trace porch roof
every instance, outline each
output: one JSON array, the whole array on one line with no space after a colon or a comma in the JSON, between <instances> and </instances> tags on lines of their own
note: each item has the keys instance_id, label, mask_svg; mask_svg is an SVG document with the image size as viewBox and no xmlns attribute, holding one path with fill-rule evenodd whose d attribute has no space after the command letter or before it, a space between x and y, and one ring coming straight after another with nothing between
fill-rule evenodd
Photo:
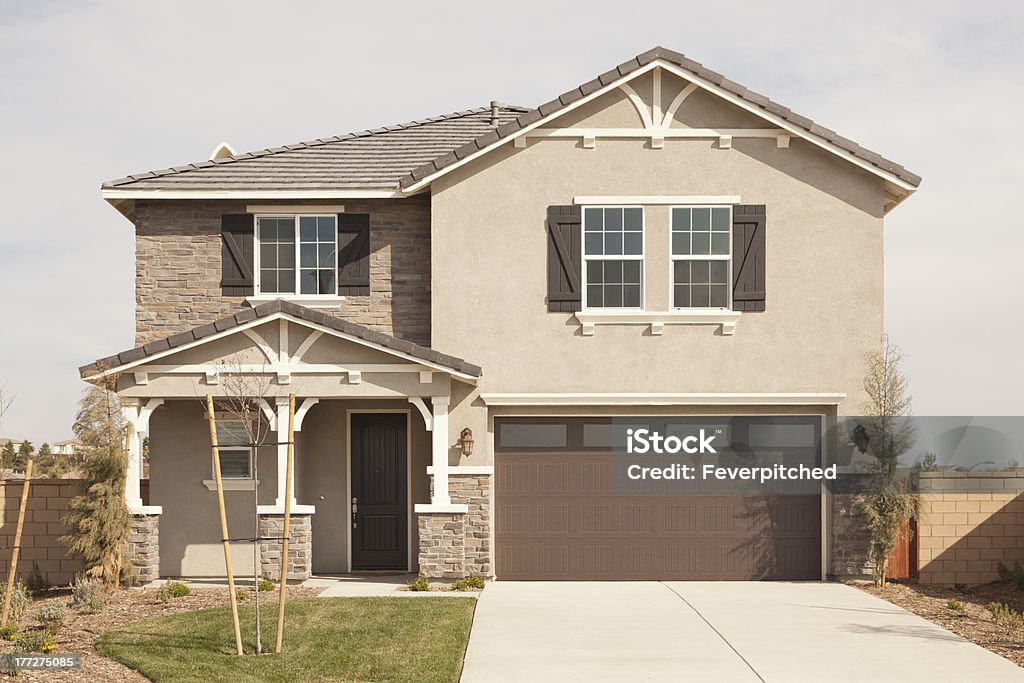
<instances>
[{"instance_id":1,"label":"porch roof","mask_svg":"<svg viewBox=\"0 0 1024 683\"><path fill-rule=\"evenodd\" d=\"M276 299L238 312L230 316L99 360L79 368L81 378L88 380L100 375L117 372L142 363L148 359L208 338L212 338L254 321L285 315L312 324L324 327L348 338L378 347L383 351L405 356L434 365L456 374L477 378L482 375L482 368L459 358L404 340L365 327L282 299Z\"/></svg>"}]
</instances>

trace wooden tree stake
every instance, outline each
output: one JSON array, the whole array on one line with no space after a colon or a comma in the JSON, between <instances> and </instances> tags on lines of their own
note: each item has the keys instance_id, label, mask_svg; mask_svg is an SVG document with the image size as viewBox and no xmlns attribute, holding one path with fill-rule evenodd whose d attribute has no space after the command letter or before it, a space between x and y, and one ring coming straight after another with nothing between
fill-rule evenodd
<instances>
[{"instance_id":1,"label":"wooden tree stake","mask_svg":"<svg viewBox=\"0 0 1024 683\"><path fill-rule=\"evenodd\" d=\"M227 522L223 491L223 486L216 429L214 406L212 395L207 394L207 408L212 449L212 453L220 518L222 540L228 584L231 610L236 646L236 655L243 655L243 650L233 574L232 570Z\"/></svg>"},{"instance_id":2,"label":"wooden tree stake","mask_svg":"<svg viewBox=\"0 0 1024 683\"><path fill-rule=\"evenodd\" d=\"M282 649L287 578L290 524L291 497L293 473L294 443L295 394L289 394L289 415L285 491L281 564L279 595L279 602L275 653L280 653Z\"/></svg>"},{"instance_id":3,"label":"wooden tree stake","mask_svg":"<svg viewBox=\"0 0 1024 683\"><path fill-rule=\"evenodd\" d=\"M21 540L33 466L33 460L29 458L26 464L25 476L20 504L19 514L11 559L9 566L7 585L2 612L0 616L0 628L7 625L12 594L15 580Z\"/></svg>"}]
</instances>

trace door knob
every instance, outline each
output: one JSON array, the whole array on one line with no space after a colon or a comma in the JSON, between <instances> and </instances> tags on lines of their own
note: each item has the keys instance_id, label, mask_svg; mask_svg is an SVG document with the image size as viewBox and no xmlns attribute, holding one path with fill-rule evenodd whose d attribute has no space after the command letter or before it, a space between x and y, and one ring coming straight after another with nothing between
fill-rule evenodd
<instances>
[{"instance_id":1,"label":"door knob","mask_svg":"<svg viewBox=\"0 0 1024 683\"><path fill-rule=\"evenodd\" d=\"M358 498L354 497L352 499L351 510L352 528L357 528Z\"/></svg>"}]
</instances>

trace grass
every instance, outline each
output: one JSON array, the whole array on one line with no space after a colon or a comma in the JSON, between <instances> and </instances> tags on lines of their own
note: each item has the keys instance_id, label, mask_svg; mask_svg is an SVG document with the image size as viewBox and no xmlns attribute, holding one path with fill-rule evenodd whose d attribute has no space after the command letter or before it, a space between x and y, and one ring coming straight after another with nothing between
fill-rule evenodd
<instances>
[{"instance_id":1,"label":"grass","mask_svg":"<svg viewBox=\"0 0 1024 683\"><path fill-rule=\"evenodd\" d=\"M229 680L234 682L357 681L417 681L456 682L459 678L476 600L449 597L403 598L383 597L375 598L318 598L287 603L283 653L276 655L236 657L229 608L219 608L184 613L142 621L107 632L96 642L99 652L134 669L156 682ZM265 650L273 650L276 628L276 605L262 609L262 640ZM253 607L240 607L244 648L249 653L254 652Z\"/></svg>"}]
</instances>

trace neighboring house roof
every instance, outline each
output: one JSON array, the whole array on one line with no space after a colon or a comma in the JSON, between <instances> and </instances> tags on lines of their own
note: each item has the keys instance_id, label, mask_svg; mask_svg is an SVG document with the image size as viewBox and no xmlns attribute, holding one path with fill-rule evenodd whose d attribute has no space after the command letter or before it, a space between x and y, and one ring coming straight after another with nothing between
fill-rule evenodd
<instances>
[{"instance_id":1,"label":"neighboring house roof","mask_svg":"<svg viewBox=\"0 0 1024 683\"><path fill-rule=\"evenodd\" d=\"M116 354L79 368L81 377L87 380L97 375L118 371L122 367L142 361L151 356L162 355L169 351L233 329L259 319L269 318L278 314L285 314L302 321L325 327L352 338L438 366L456 373L476 378L482 375L481 367L455 357L335 317L279 298L238 312L232 316Z\"/></svg>"},{"instance_id":2,"label":"neighboring house roof","mask_svg":"<svg viewBox=\"0 0 1024 683\"><path fill-rule=\"evenodd\" d=\"M495 129L439 158L426 163L401 179L402 189L418 187L431 180L468 157L487 151L528 128L535 128L543 120L553 117L569 107L603 90L657 60L676 66L696 83L720 94L733 96L754 107L757 114L789 124L805 137L820 139L870 166L893 176L915 189L923 179L902 166L879 155L752 90L730 80L682 54L659 46L641 54L592 80L564 93L557 98Z\"/></svg>"},{"instance_id":3,"label":"neighboring house roof","mask_svg":"<svg viewBox=\"0 0 1024 683\"><path fill-rule=\"evenodd\" d=\"M71 439L59 441L53 443L52 446L56 447L63 446L81 446L82 444L81 440L76 438Z\"/></svg>"},{"instance_id":4,"label":"neighboring house roof","mask_svg":"<svg viewBox=\"0 0 1024 683\"><path fill-rule=\"evenodd\" d=\"M396 190L401 177L430 160L442 156L491 130L492 108L483 107L411 122L214 159L166 169L134 174L104 183L103 189L131 190L274 191L316 191L375 188ZM523 107L497 105L498 124L508 123L529 110Z\"/></svg>"},{"instance_id":5,"label":"neighboring house roof","mask_svg":"<svg viewBox=\"0 0 1024 683\"><path fill-rule=\"evenodd\" d=\"M3 438L0 438L0 448L5 447L9 442L15 446L20 446L21 443L23 443L23 440Z\"/></svg>"}]
</instances>

